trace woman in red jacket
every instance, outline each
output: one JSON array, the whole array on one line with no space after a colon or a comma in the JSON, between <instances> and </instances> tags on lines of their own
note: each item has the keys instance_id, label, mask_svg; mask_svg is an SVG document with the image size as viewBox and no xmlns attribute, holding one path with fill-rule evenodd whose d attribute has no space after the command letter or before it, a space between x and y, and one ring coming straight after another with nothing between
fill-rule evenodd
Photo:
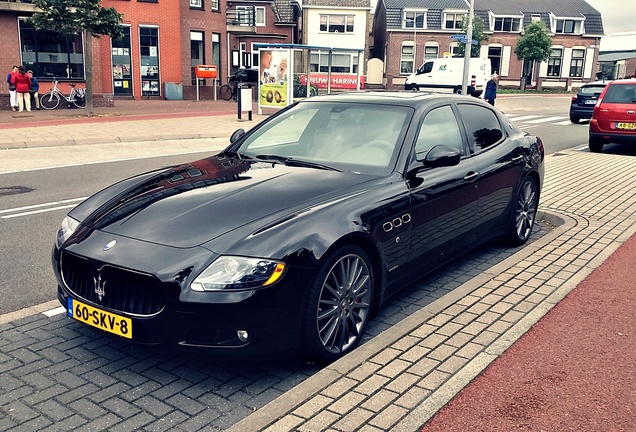
<instances>
[{"instance_id":1,"label":"woman in red jacket","mask_svg":"<svg viewBox=\"0 0 636 432\"><path fill-rule=\"evenodd\" d=\"M19 111L23 111L25 109L30 112L31 110L31 106L30 95L29 91L31 83L30 76L26 74L25 67L21 65L18 69L18 73L14 75L13 80L16 89L18 100Z\"/></svg>"}]
</instances>

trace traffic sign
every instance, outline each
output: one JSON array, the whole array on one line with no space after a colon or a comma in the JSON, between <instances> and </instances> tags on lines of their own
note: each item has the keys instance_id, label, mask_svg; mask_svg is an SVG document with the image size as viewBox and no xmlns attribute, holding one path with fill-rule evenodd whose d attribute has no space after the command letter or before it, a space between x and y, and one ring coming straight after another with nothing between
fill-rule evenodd
<instances>
[{"instance_id":1,"label":"traffic sign","mask_svg":"<svg viewBox=\"0 0 636 432\"><path fill-rule=\"evenodd\" d=\"M468 37L465 35L462 34L458 35L451 35L451 39L456 40L463 43L468 43ZM469 42L473 45L477 45L478 43L478 41L473 39Z\"/></svg>"}]
</instances>

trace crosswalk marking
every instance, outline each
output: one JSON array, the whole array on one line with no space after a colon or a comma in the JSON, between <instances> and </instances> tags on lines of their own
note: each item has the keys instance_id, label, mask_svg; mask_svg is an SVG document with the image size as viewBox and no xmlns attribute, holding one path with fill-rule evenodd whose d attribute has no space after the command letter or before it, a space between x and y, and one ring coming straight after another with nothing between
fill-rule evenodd
<instances>
[{"instance_id":1,"label":"crosswalk marking","mask_svg":"<svg viewBox=\"0 0 636 432\"><path fill-rule=\"evenodd\" d=\"M525 115L527 116L516 117L512 116L508 116L508 118L514 122L523 121L523 120L532 119L539 117L541 117L538 115Z\"/></svg>"},{"instance_id":2,"label":"crosswalk marking","mask_svg":"<svg viewBox=\"0 0 636 432\"><path fill-rule=\"evenodd\" d=\"M565 117L559 116L555 117L550 117L531 120L526 121L526 123L536 124L537 123L552 122L550 121L560 120L564 118Z\"/></svg>"}]
</instances>

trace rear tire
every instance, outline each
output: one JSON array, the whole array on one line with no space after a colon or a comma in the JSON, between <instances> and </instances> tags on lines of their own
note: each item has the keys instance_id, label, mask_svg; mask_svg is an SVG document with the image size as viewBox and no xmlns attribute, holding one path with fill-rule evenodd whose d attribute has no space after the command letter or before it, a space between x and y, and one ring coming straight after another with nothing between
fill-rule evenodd
<instances>
[{"instance_id":1,"label":"rear tire","mask_svg":"<svg viewBox=\"0 0 636 432\"><path fill-rule=\"evenodd\" d=\"M511 224L509 231L509 240L512 245L517 246L525 244L531 235L535 222L538 205L538 194L537 185L535 181L532 177L528 176L523 181L517 193L515 200Z\"/></svg>"},{"instance_id":2,"label":"rear tire","mask_svg":"<svg viewBox=\"0 0 636 432\"><path fill-rule=\"evenodd\" d=\"M56 93L48 92L40 97L40 106L45 109L50 110L54 109L58 107L60 103L60 97Z\"/></svg>"},{"instance_id":3,"label":"rear tire","mask_svg":"<svg viewBox=\"0 0 636 432\"><path fill-rule=\"evenodd\" d=\"M224 100L229 101L232 97L232 90L230 86L226 84L225 84L220 87L219 92L220 97Z\"/></svg>"},{"instance_id":4,"label":"rear tire","mask_svg":"<svg viewBox=\"0 0 636 432\"><path fill-rule=\"evenodd\" d=\"M342 247L326 258L309 291L302 322L301 341L302 354L305 358L324 363L332 362L352 351L362 339L370 318L375 286L375 282L370 259L364 250L358 246L348 245Z\"/></svg>"},{"instance_id":5,"label":"rear tire","mask_svg":"<svg viewBox=\"0 0 636 432\"><path fill-rule=\"evenodd\" d=\"M589 139L589 149L591 152L598 153L602 152L603 146L604 145L602 141L601 141L597 138L590 136Z\"/></svg>"},{"instance_id":6,"label":"rear tire","mask_svg":"<svg viewBox=\"0 0 636 432\"><path fill-rule=\"evenodd\" d=\"M569 117L571 122L575 124L579 123L580 119L580 118L576 116L570 115L570 117Z\"/></svg>"}]
</instances>

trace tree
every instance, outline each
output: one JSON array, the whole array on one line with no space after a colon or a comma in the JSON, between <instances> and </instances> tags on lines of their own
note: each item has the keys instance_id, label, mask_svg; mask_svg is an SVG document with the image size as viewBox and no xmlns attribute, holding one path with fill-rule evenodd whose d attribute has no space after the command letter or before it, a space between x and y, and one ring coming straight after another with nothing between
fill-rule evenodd
<instances>
[{"instance_id":1,"label":"tree","mask_svg":"<svg viewBox=\"0 0 636 432\"><path fill-rule=\"evenodd\" d=\"M485 28L485 24L482 18L475 16L474 15L473 20L472 39L478 41L477 45L471 45L471 57L475 58L480 57L481 43L489 40L489 36L484 32ZM464 57L466 43L460 42L458 46L458 57ZM465 34L467 33L468 21L468 17L465 17L462 22L462 33Z\"/></svg>"},{"instance_id":2,"label":"tree","mask_svg":"<svg viewBox=\"0 0 636 432\"><path fill-rule=\"evenodd\" d=\"M103 35L116 39L120 38L124 35L121 25L123 14L118 13L114 7L104 8L100 5L100 0L35 0L34 3L38 11L29 19L36 30L47 30L69 35L84 34L85 48L86 105L90 113L93 108L92 71L92 37L98 38Z\"/></svg>"},{"instance_id":3,"label":"tree","mask_svg":"<svg viewBox=\"0 0 636 432\"><path fill-rule=\"evenodd\" d=\"M543 61L547 61L550 57L552 49L552 40L547 27L543 21L534 21L526 27L523 35L519 37L516 44L515 53L519 60L527 60L532 61L535 65L533 70L537 70L537 63Z\"/></svg>"}]
</instances>

